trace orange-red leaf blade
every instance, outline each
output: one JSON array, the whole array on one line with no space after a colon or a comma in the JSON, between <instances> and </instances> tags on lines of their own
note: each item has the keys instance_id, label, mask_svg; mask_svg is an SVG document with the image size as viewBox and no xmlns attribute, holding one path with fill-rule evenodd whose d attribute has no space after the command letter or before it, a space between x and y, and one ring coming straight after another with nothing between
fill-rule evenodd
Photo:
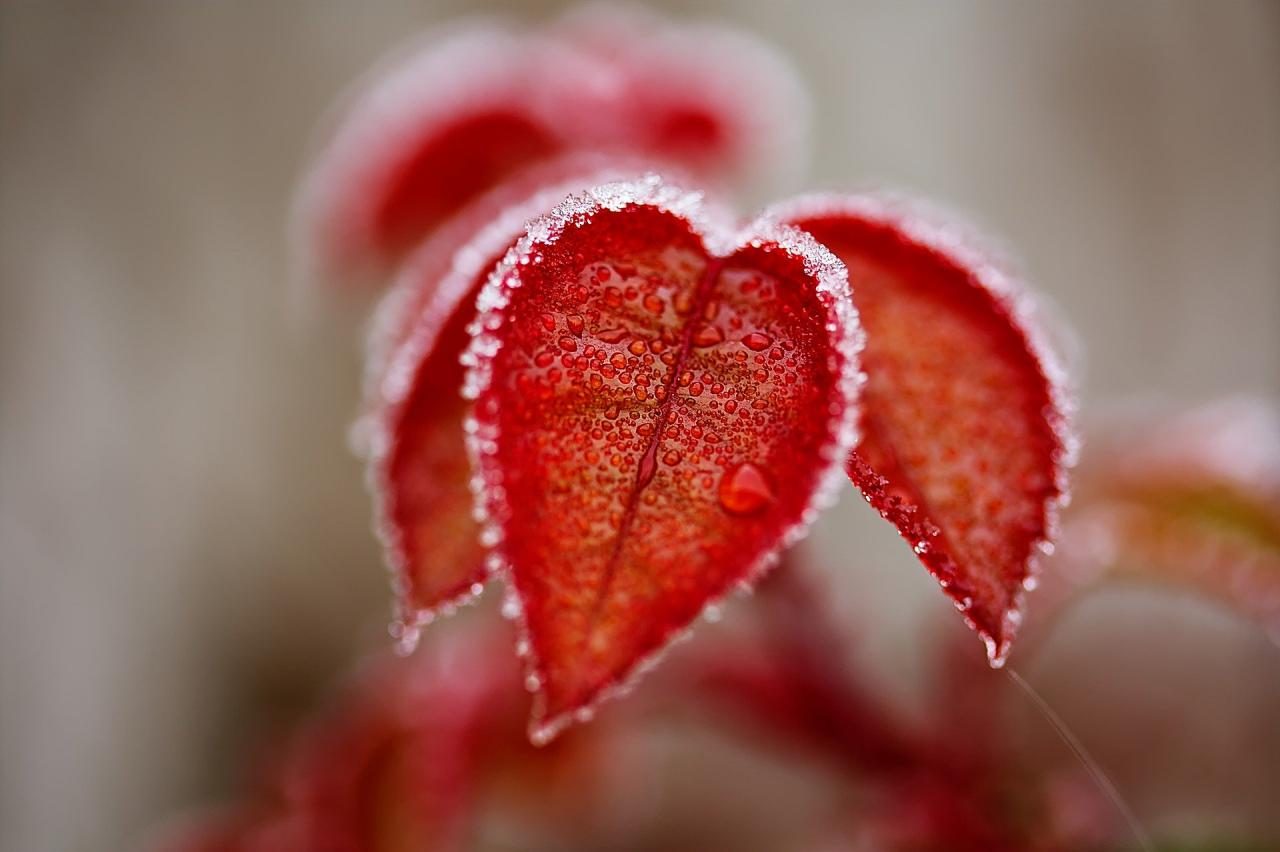
<instances>
[{"instance_id":1,"label":"orange-red leaf blade","mask_svg":"<svg viewBox=\"0 0 1280 852\"><path fill-rule=\"evenodd\" d=\"M867 385L862 413L863 441L849 460L849 474L875 508L897 528L986 643L991 664L1002 665L1021 619L1023 591L1032 581L1037 549L1052 536L1055 512L1066 494L1065 471L1072 453L1060 370L1035 334L1023 296L992 262L967 246L964 236L953 227L935 225L910 209L866 196L806 198L778 208L780 217L809 231L848 265L852 295L865 324Z\"/></svg>"}]
</instances>

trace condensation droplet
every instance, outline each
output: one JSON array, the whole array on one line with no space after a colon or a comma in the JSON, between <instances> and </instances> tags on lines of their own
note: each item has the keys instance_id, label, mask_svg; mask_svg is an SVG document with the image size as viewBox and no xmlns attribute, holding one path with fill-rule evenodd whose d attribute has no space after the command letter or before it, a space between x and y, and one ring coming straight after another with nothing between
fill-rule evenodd
<instances>
[{"instance_id":1,"label":"condensation droplet","mask_svg":"<svg viewBox=\"0 0 1280 852\"><path fill-rule=\"evenodd\" d=\"M772 344L772 340L768 335L758 332L753 332L746 335L742 338L742 342L747 348L757 352L765 350Z\"/></svg>"},{"instance_id":2,"label":"condensation droplet","mask_svg":"<svg viewBox=\"0 0 1280 852\"><path fill-rule=\"evenodd\" d=\"M730 514L742 516L754 514L764 509L774 498L774 493L763 470L754 464L747 462L730 467L722 476L719 487L719 500L723 509Z\"/></svg>"},{"instance_id":3,"label":"condensation droplet","mask_svg":"<svg viewBox=\"0 0 1280 852\"><path fill-rule=\"evenodd\" d=\"M718 326L712 325L704 325L695 331L692 343L697 347L709 347L714 346L724 341L724 333Z\"/></svg>"}]
</instances>

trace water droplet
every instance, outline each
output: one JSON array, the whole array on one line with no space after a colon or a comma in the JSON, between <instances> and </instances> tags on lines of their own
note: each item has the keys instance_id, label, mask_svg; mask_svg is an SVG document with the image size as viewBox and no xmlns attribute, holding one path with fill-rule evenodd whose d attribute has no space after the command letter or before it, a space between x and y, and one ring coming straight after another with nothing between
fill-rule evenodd
<instances>
[{"instance_id":1,"label":"water droplet","mask_svg":"<svg viewBox=\"0 0 1280 852\"><path fill-rule=\"evenodd\" d=\"M661 298L653 294L648 294L642 300L642 304L646 310L654 314L662 314L665 308L665 304Z\"/></svg>"},{"instance_id":2,"label":"water droplet","mask_svg":"<svg viewBox=\"0 0 1280 852\"><path fill-rule=\"evenodd\" d=\"M719 500L723 509L730 514L743 516L754 514L764 509L774 498L773 491L763 470L754 464L749 462L739 464L727 470L721 478L719 489Z\"/></svg>"},{"instance_id":3,"label":"water droplet","mask_svg":"<svg viewBox=\"0 0 1280 852\"><path fill-rule=\"evenodd\" d=\"M759 332L753 332L742 337L742 342L747 348L757 352L765 350L772 344L772 340L769 336Z\"/></svg>"},{"instance_id":4,"label":"water droplet","mask_svg":"<svg viewBox=\"0 0 1280 852\"><path fill-rule=\"evenodd\" d=\"M567 352L572 352L577 350L577 342L571 337L565 336L560 338L559 345L561 349Z\"/></svg>"},{"instance_id":5,"label":"water droplet","mask_svg":"<svg viewBox=\"0 0 1280 852\"><path fill-rule=\"evenodd\" d=\"M718 326L710 325L704 325L697 330L693 336L693 344L698 347L707 347L714 346L724 341L724 333Z\"/></svg>"},{"instance_id":6,"label":"water droplet","mask_svg":"<svg viewBox=\"0 0 1280 852\"><path fill-rule=\"evenodd\" d=\"M629 344L628 349L631 353L638 356L646 354L647 348L646 343L642 340L636 339Z\"/></svg>"}]
</instances>

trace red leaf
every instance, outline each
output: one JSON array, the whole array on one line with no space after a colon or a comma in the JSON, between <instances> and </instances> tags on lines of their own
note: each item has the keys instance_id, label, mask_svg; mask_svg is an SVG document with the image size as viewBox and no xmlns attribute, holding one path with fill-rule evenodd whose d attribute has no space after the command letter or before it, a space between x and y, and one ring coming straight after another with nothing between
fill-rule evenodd
<instances>
[{"instance_id":1,"label":"red leaf","mask_svg":"<svg viewBox=\"0 0 1280 852\"><path fill-rule=\"evenodd\" d=\"M469 351L468 392L478 398L468 440L482 473L487 542L507 567L514 594L508 613L523 617L530 686L537 691L531 735L549 739L575 712L583 717L596 699L614 692L711 603L737 584L752 583L781 545L801 535L850 440L856 379L856 322L847 299L843 267L801 233L762 220L735 239L724 225L709 221L698 197L651 180L611 185L567 200L551 215L534 223L481 293L477 335Z\"/></svg>"},{"instance_id":2,"label":"red leaf","mask_svg":"<svg viewBox=\"0 0 1280 852\"><path fill-rule=\"evenodd\" d=\"M430 621L440 608L449 609L479 592L486 575L478 527L472 518L471 472L464 441L463 422L469 405L461 396L463 371L458 359L471 339L466 329L475 317L475 297L489 272L522 234L528 221L547 212L572 191L620 177L627 169L603 165L596 157L573 157L504 185L471 206L415 253L381 307L370 342L370 479L373 484L380 532L397 592L397 622L393 629L411 647L420 626ZM542 186L554 178L561 182Z\"/></svg>"},{"instance_id":3,"label":"red leaf","mask_svg":"<svg viewBox=\"0 0 1280 852\"><path fill-rule=\"evenodd\" d=\"M602 61L613 74L615 118L598 126L613 133L610 147L650 153L693 173L701 180L770 187L796 176L806 166L810 113L808 93L788 61L770 45L752 36L715 23L674 24L649 11L627 7L594 5L571 11L552 30Z\"/></svg>"},{"instance_id":4,"label":"red leaf","mask_svg":"<svg viewBox=\"0 0 1280 852\"><path fill-rule=\"evenodd\" d=\"M341 103L330 132L307 171L297 201L295 219L303 277L353 285L373 283L434 229L471 200L522 170L571 150L639 155L706 179L759 178L801 166L807 115L805 95L786 63L758 40L712 27L682 27L657 22L640 33L626 26L638 17L603 11L592 25L570 19L546 32L518 33L491 23L469 25L426 36L377 67Z\"/></svg>"},{"instance_id":5,"label":"red leaf","mask_svg":"<svg viewBox=\"0 0 1280 852\"><path fill-rule=\"evenodd\" d=\"M871 504L898 528L986 644L991 664L1002 665L1022 617L1023 589L1032 583L1035 555L1053 533L1056 510L1064 498L1072 445L1060 370L1034 334L1025 297L995 264L970 248L956 226L934 225L905 207L867 196L806 198L779 207L776 216L804 228L846 262L853 297L865 326L867 385L861 420L862 443L849 459L849 474Z\"/></svg>"}]
</instances>

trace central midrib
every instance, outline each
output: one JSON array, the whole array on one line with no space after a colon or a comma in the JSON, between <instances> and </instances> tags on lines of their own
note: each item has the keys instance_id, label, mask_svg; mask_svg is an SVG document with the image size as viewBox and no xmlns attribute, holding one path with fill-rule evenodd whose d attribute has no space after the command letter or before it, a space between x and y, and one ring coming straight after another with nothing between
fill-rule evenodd
<instances>
[{"instance_id":1,"label":"central midrib","mask_svg":"<svg viewBox=\"0 0 1280 852\"><path fill-rule=\"evenodd\" d=\"M700 321L717 279L725 263L725 258L713 258L709 262L697 287L688 321L683 328L677 357L665 386L665 397L657 408L653 434L640 460L636 478L628 494L616 537L584 635L584 642L588 640L598 624L606 599L616 575L625 542L634 523L642 493L653 480L657 466L657 452L664 436L667 417L676 400L678 382L691 354L694 330Z\"/></svg>"}]
</instances>

